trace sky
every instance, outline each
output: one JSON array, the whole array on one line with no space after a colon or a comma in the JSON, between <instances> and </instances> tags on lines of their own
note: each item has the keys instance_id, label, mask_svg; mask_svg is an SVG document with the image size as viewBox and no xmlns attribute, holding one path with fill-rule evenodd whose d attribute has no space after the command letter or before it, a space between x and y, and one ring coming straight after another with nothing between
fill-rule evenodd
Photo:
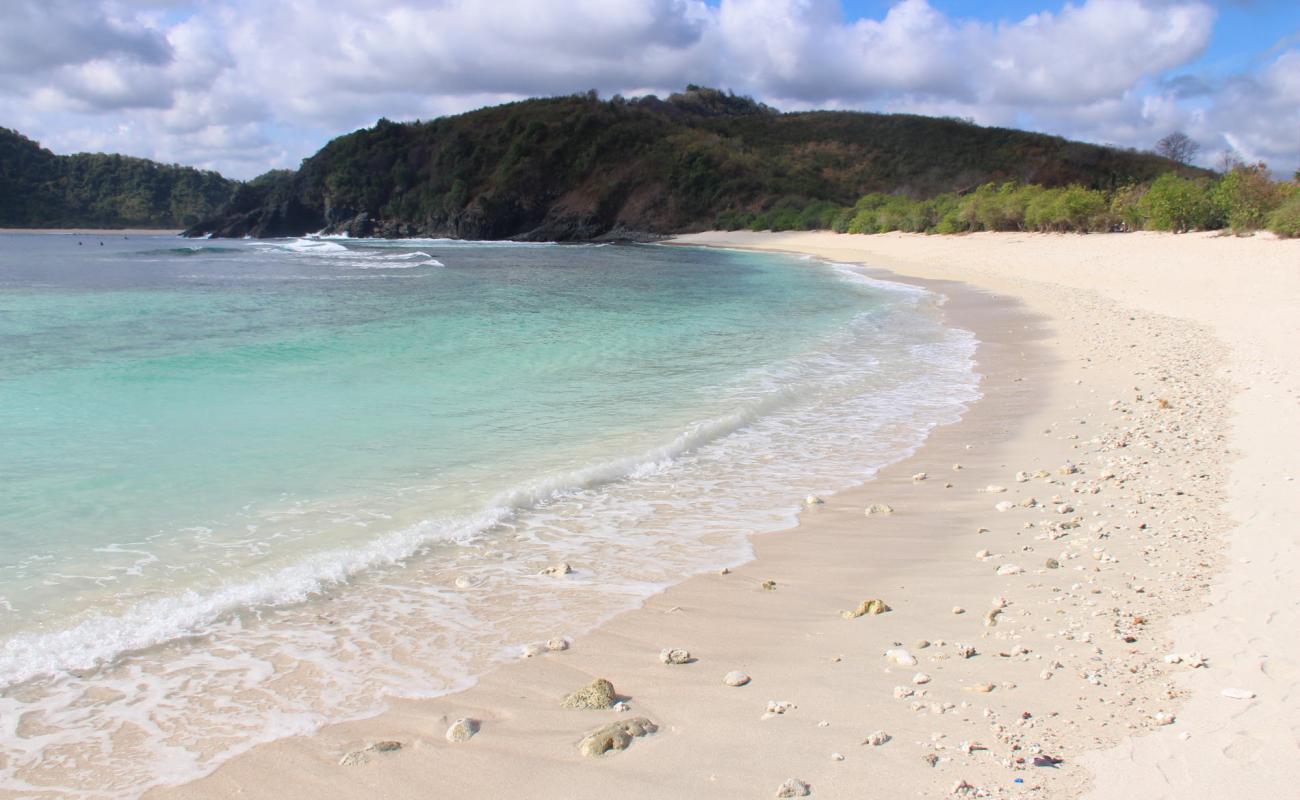
<instances>
[{"instance_id":1,"label":"sky","mask_svg":"<svg viewBox=\"0 0 1300 800\"><path fill-rule=\"evenodd\" d=\"M955 116L1101 143L1148 150L1167 133L1183 130L1200 145L1199 163L1217 167L1228 150L1247 162L1266 161L1281 178L1300 168L1300 0L790 0L117 0L5 0L0 35L0 126L14 128L56 152L116 152L217 170L233 178L249 178L273 168L295 167L333 137L387 119L426 119L525 97L597 90L602 96L670 93L692 83L730 89L786 110L829 108Z\"/></svg>"}]
</instances>

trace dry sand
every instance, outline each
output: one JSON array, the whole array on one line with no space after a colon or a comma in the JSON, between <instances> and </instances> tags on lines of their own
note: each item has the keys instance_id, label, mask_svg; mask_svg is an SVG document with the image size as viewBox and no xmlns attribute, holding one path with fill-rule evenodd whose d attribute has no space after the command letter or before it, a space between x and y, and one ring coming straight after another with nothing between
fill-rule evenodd
<instances>
[{"instance_id":1,"label":"dry sand","mask_svg":"<svg viewBox=\"0 0 1300 800\"><path fill-rule=\"evenodd\" d=\"M150 794L154 797L344 798L367 797L774 797L784 781L815 796L1215 797L1232 790L1266 798L1300 794L1297 554L1299 409L1293 353L1300 340L1300 243L1193 235L864 237L811 234L699 234L682 243L790 250L883 268L946 293L950 321L977 332L984 396L960 423L935 430L919 452L866 485L809 508L797 529L758 538L756 560L725 575L697 575L559 651L500 667L469 691L430 701L397 701L386 714L257 748L198 782ZM639 716L659 726L621 752L584 758L578 743L590 730ZM562 709L559 698L599 677L609 678L630 711ZM478 734L455 744L443 735L458 717L477 720ZM883 598L892 611L850 619L841 615L869 598ZM689 649L691 663L661 664L662 648ZM734 669L752 677L744 687L723 684ZM877 502L893 507L892 514L863 514ZM1225 687L1255 694L1252 700L1226 697ZM366 749L381 741L400 742L400 749Z\"/></svg>"}]
</instances>

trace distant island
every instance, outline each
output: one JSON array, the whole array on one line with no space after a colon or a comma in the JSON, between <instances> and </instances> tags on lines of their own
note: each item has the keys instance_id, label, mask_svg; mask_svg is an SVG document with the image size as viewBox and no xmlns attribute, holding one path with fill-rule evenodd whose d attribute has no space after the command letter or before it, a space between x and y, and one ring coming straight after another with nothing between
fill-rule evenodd
<instances>
[{"instance_id":1,"label":"distant island","mask_svg":"<svg viewBox=\"0 0 1300 800\"><path fill-rule=\"evenodd\" d=\"M961 232L985 230L1080 231L1269 228L1283 236L1300 236L1300 184L1273 181L1263 165L1234 164L1222 175L1150 152L1120 149L951 118L838 111L782 112L746 97L695 85L667 97L598 99L596 92L520 101L429 121L397 123L382 119L373 127L337 137L293 170L275 170L243 183L211 172L114 155L57 156L14 131L0 129L0 227L184 227L188 236L268 238L318 233L390 238L433 237L551 241L644 240L711 229Z\"/></svg>"},{"instance_id":2,"label":"distant island","mask_svg":"<svg viewBox=\"0 0 1300 800\"><path fill-rule=\"evenodd\" d=\"M119 155L94 154L56 155L16 131L0 127L0 227L21 228L67 228L78 227L183 229L213 215L230 200L239 184L214 172Z\"/></svg>"}]
</instances>

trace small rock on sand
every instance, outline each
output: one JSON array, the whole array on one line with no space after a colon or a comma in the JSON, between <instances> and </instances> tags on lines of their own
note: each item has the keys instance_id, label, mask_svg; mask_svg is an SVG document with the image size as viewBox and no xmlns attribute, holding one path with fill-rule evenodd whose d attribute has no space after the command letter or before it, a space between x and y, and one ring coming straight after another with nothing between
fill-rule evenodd
<instances>
[{"instance_id":1,"label":"small rock on sand","mask_svg":"<svg viewBox=\"0 0 1300 800\"><path fill-rule=\"evenodd\" d=\"M892 514L894 510L891 506L881 503L870 505L865 512L866 516Z\"/></svg>"},{"instance_id":2,"label":"small rock on sand","mask_svg":"<svg viewBox=\"0 0 1300 800\"><path fill-rule=\"evenodd\" d=\"M531 643L521 647L521 656L524 658L531 658L540 655L544 652L543 646L535 643Z\"/></svg>"},{"instance_id":3,"label":"small rock on sand","mask_svg":"<svg viewBox=\"0 0 1300 800\"><path fill-rule=\"evenodd\" d=\"M561 703L563 708L584 709L608 709L613 707L616 695L612 683L605 679L601 678L595 680L589 685L566 696Z\"/></svg>"},{"instance_id":4,"label":"small rock on sand","mask_svg":"<svg viewBox=\"0 0 1300 800\"><path fill-rule=\"evenodd\" d=\"M772 580L764 580L761 585L761 588L766 591L775 591L777 587L776 581Z\"/></svg>"},{"instance_id":5,"label":"small rock on sand","mask_svg":"<svg viewBox=\"0 0 1300 800\"><path fill-rule=\"evenodd\" d=\"M886 650L885 657L899 666L914 666L918 663L916 658L905 649L899 648Z\"/></svg>"},{"instance_id":6,"label":"small rock on sand","mask_svg":"<svg viewBox=\"0 0 1300 800\"><path fill-rule=\"evenodd\" d=\"M808 495L805 499L805 505L810 506L819 505L824 503L824 500L820 497L816 495Z\"/></svg>"},{"instance_id":7,"label":"small rock on sand","mask_svg":"<svg viewBox=\"0 0 1300 800\"><path fill-rule=\"evenodd\" d=\"M867 615L879 615L890 611L891 609L883 600L877 599L869 599L864 601L854 610L841 611L841 615L846 619L851 619Z\"/></svg>"},{"instance_id":8,"label":"small rock on sand","mask_svg":"<svg viewBox=\"0 0 1300 800\"><path fill-rule=\"evenodd\" d=\"M998 485L989 485L985 488L985 492L990 493L1003 493L1007 491L1006 487Z\"/></svg>"},{"instance_id":9,"label":"small rock on sand","mask_svg":"<svg viewBox=\"0 0 1300 800\"><path fill-rule=\"evenodd\" d=\"M954 606L952 609L952 613L958 615L965 613L965 609L960 606Z\"/></svg>"},{"instance_id":10,"label":"small rock on sand","mask_svg":"<svg viewBox=\"0 0 1300 800\"><path fill-rule=\"evenodd\" d=\"M633 739L654 733L658 730L657 725L643 716L608 724L586 735L579 743L579 751L586 757L596 757L612 750L624 750L630 745Z\"/></svg>"},{"instance_id":11,"label":"small rock on sand","mask_svg":"<svg viewBox=\"0 0 1300 800\"><path fill-rule=\"evenodd\" d=\"M1015 564L1002 564L996 571L996 575L1006 576L1020 574L1024 572L1023 568Z\"/></svg>"},{"instance_id":12,"label":"small rock on sand","mask_svg":"<svg viewBox=\"0 0 1300 800\"><path fill-rule=\"evenodd\" d=\"M873 746L880 746L888 742L892 737L883 731L875 731L868 736L862 743Z\"/></svg>"},{"instance_id":13,"label":"small rock on sand","mask_svg":"<svg viewBox=\"0 0 1300 800\"><path fill-rule=\"evenodd\" d=\"M677 665L689 663L692 660L689 651L682 649L663 649L660 653L659 658L662 663L668 665Z\"/></svg>"},{"instance_id":14,"label":"small rock on sand","mask_svg":"<svg viewBox=\"0 0 1300 800\"><path fill-rule=\"evenodd\" d=\"M788 779L779 786L776 793L776 798L785 798L804 797L810 795L811 789L807 783L795 778Z\"/></svg>"},{"instance_id":15,"label":"small rock on sand","mask_svg":"<svg viewBox=\"0 0 1300 800\"><path fill-rule=\"evenodd\" d=\"M913 676L912 680L913 684L922 685L930 683L932 679L927 673L919 672Z\"/></svg>"},{"instance_id":16,"label":"small rock on sand","mask_svg":"<svg viewBox=\"0 0 1300 800\"><path fill-rule=\"evenodd\" d=\"M1222 696L1233 699L1247 700L1255 698L1256 694L1252 691L1238 688L1224 688L1221 692Z\"/></svg>"},{"instance_id":17,"label":"small rock on sand","mask_svg":"<svg viewBox=\"0 0 1300 800\"><path fill-rule=\"evenodd\" d=\"M461 718L456 720L450 725L445 734L447 741L455 743L460 743L469 741L478 731L478 721L467 718Z\"/></svg>"},{"instance_id":18,"label":"small rock on sand","mask_svg":"<svg viewBox=\"0 0 1300 800\"><path fill-rule=\"evenodd\" d=\"M913 475L912 478L913 482L918 482L926 480L928 476L926 472L920 472Z\"/></svg>"},{"instance_id":19,"label":"small rock on sand","mask_svg":"<svg viewBox=\"0 0 1300 800\"><path fill-rule=\"evenodd\" d=\"M1046 568L1051 569L1058 569L1060 566L1060 562L1055 558L1047 558L1045 562Z\"/></svg>"},{"instance_id":20,"label":"small rock on sand","mask_svg":"<svg viewBox=\"0 0 1300 800\"><path fill-rule=\"evenodd\" d=\"M547 651L557 652L564 651L568 649L570 645L568 638L556 637L547 641L545 646Z\"/></svg>"},{"instance_id":21,"label":"small rock on sand","mask_svg":"<svg viewBox=\"0 0 1300 800\"><path fill-rule=\"evenodd\" d=\"M565 562L561 562L542 569L538 574L543 575L554 576L567 575L573 572L572 566Z\"/></svg>"},{"instance_id":22,"label":"small rock on sand","mask_svg":"<svg viewBox=\"0 0 1300 800\"><path fill-rule=\"evenodd\" d=\"M1005 501L999 501L995 506L995 510L1002 512L1008 511L1015 508L1015 504L1010 501L1003 500Z\"/></svg>"},{"instance_id":23,"label":"small rock on sand","mask_svg":"<svg viewBox=\"0 0 1300 800\"><path fill-rule=\"evenodd\" d=\"M743 672L737 671L731 671L726 674L723 679L723 683L729 686L736 687L743 686L749 683L751 679L749 675Z\"/></svg>"}]
</instances>

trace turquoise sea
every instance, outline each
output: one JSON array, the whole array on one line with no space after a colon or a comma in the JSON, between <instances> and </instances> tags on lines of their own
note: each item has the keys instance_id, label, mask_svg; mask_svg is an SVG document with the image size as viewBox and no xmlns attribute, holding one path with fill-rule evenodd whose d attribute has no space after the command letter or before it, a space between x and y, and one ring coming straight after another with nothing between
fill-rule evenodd
<instances>
[{"instance_id":1,"label":"turquoise sea","mask_svg":"<svg viewBox=\"0 0 1300 800\"><path fill-rule=\"evenodd\" d=\"M972 335L943 324L941 298L917 288L872 279L857 269L789 256L655 246L567 246L412 240L191 241L172 237L0 234L0 790L27 796L133 797L152 785L197 777L251 744L378 712L391 696L427 696L459 689L530 642L580 633L687 575L747 559L746 534L789 527L805 495L841 490L912 451L932 426L953 421L978 394ZM537 574L558 561L573 565L566 577Z\"/></svg>"}]
</instances>

